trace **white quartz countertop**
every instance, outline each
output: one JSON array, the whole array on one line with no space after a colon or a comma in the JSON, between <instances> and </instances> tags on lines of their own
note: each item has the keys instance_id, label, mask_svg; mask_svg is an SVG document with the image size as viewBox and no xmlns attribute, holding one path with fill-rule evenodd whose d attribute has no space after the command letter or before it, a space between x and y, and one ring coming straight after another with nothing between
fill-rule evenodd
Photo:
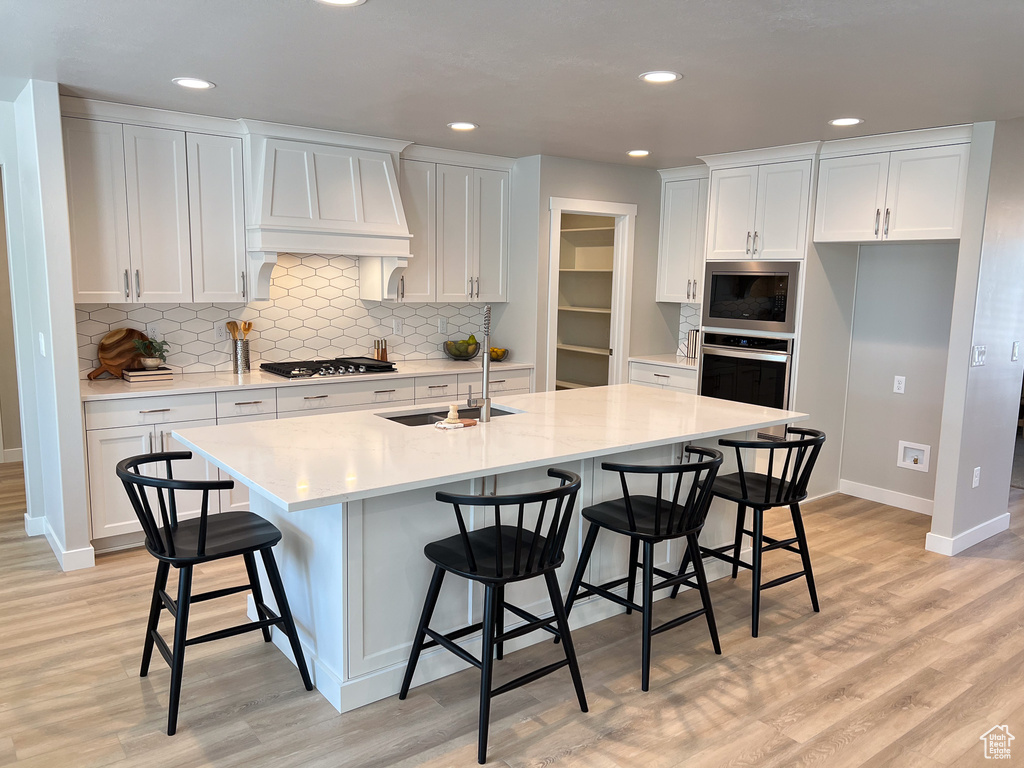
<instances>
[{"instance_id":1,"label":"white quartz countertop","mask_svg":"<svg viewBox=\"0 0 1024 768\"><path fill-rule=\"evenodd\" d=\"M131 384L121 379L81 380L81 397L83 402L144 396L173 395L268 387L286 387L349 381L358 381L404 377L467 373L481 375L482 363L480 359L469 361L457 361L445 359L396 362L397 372L377 374L364 374L319 378L289 379L262 371L257 364L250 373L238 375L230 372L179 374L172 380L145 384ZM523 369L532 369L533 365L526 363L505 362L492 364L492 371Z\"/></svg>"},{"instance_id":2,"label":"white quartz countertop","mask_svg":"<svg viewBox=\"0 0 1024 768\"><path fill-rule=\"evenodd\" d=\"M680 356L675 353L667 354L641 355L628 357L630 362L650 363L654 364L665 365L687 369L696 370L698 366L697 359Z\"/></svg>"},{"instance_id":3,"label":"white quartz countertop","mask_svg":"<svg viewBox=\"0 0 1024 768\"><path fill-rule=\"evenodd\" d=\"M805 414L702 397L682 392L625 384L615 386L497 397L493 403L523 412L494 418L489 424L443 432L430 425L410 427L381 418L378 413L423 412L437 409L428 407L382 409L179 430L174 437L242 483L289 512L444 484L449 482L683 441L718 436L806 419Z\"/></svg>"}]
</instances>

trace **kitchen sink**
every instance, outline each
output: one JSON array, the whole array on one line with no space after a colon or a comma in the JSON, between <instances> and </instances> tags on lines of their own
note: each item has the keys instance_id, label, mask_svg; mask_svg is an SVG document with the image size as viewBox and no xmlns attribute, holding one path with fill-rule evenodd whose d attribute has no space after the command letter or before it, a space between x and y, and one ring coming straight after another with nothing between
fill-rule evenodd
<instances>
[{"instance_id":1,"label":"kitchen sink","mask_svg":"<svg viewBox=\"0 0 1024 768\"><path fill-rule=\"evenodd\" d=\"M448 414L448 409L425 412L420 412L389 414L382 413L377 415L382 418L408 426L417 426L430 425L444 420ZM480 408L459 408L459 418L466 418L479 419ZM492 405L490 412L492 418L523 412L521 411L506 409Z\"/></svg>"}]
</instances>

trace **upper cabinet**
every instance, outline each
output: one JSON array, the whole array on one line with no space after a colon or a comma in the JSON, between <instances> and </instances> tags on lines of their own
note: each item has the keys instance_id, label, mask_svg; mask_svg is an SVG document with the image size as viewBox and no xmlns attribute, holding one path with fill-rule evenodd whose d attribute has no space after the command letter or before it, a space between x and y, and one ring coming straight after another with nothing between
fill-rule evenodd
<instances>
[{"instance_id":1,"label":"upper cabinet","mask_svg":"<svg viewBox=\"0 0 1024 768\"><path fill-rule=\"evenodd\" d=\"M412 160L401 160L400 190L410 232L413 236L410 245L411 258L400 280L397 300L409 302L435 302L437 294L436 281L436 167L434 163Z\"/></svg>"},{"instance_id":2,"label":"upper cabinet","mask_svg":"<svg viewBox=\"0 0 1024 768\"><path fill-rule=\"evenodd\" d=\"M706 168L662 171L662 204L656 300L662 302L699 303L704 259L704 240L707 216L708 184Z\"/></svg>"},{"instance_id":3,"label":"upper cabinet","mask_svg":"<svg viewBox=\"0 0 1024 768\"><path fill-rule=\"evenodd\" d=\"M244 222L240 139L199 135L172 130L74 118L63 119L76 303L178 303L196 301L244 301Z\"/></svg>"},{"instance_id":4,"label":"upper cabinet","mask_svg":"<svg viewBox=\"0 0 1024 768\"><path fill-rule=\"evenodd\" d=\"M776 162L730 167L711 167L706 254L708 259L726 259L730 260L760 258L775 260L801 259L805 256L812 162L810 158L785 162Z\"/></svg>"},{"instance_id":5,"label":"upper cabinet","mask_svg":"<svg viewBox=\"0 0 1024 768\"><path fill-rule=\"evenodd\" d=\"M942 240L959 238L966 191L966 177L969 158L969 143L824 158L820 162L814 236L816 242L848 242Z\"/></svg>"}]
</instances>

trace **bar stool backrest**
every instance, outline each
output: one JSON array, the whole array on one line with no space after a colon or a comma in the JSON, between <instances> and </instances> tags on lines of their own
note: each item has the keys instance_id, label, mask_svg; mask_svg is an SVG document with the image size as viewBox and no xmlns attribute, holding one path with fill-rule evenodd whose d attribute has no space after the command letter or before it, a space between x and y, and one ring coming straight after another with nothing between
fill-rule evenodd
<instances>
[{"instance_id":1,"label":"bar stool backrest","mask_svg":"<svg viewBox=\"0 0 1024 768\"><path fill-rule=\"evenodd\" d=\"M636 516L626 476L632 474L657 475L654 517L654 536L674 537L701 531L711 504L713 484L723 460L723 454L715 449L687 445L684 449L684 462L665 465L637 465L602 462L602 469L619 473L625 507L629 524L632 530L636 530Z\"/></svg>"},{"instance_id":2,"label":"bar stool backrest","mask_svg":"<svg viewBox=\"0 0 1024 768\"><path fill-rule=\"evenodd\" d=\"M562 562L564 545L576 500L582 480L576 473L551 468L546 474L560 480L559 486L553 489L519 494L497 495L480 495L456 494L440 491L435 495L438 501L453 504L466 557L471 572L477 572L478 553L475 553L467 530L462 505L494 509L494 538L497 578L505 578L536 574L555 568ZM512 507L515 511L515 544L510 563L505 561L502 543L502 528L509 529L511 522L502 521L502 507ZM539 545L540 536L545 538L543 546ZM535 515L532 508L535 504L537 508Z\"/></svg>"},{"instance_id":3,"label":"bar stool backrest","mask_svg":"<svg viewBox=\"0 0 1024 768\"><path fill-rule=\"evenodd\" d=\"M735 448L741 493L751 504L764 507L789 505L804 500L807 495L807 487L815 464L826 437L824 433L818 430L789 426L786 431L787 435L796 435L796 439L777 441L762 440L746 441L722 439L718 442L721 446ZM744 466L742 454L743 449L750 449L769 452L767 470L764 475ZM755 499L751 497L751 488L756 486L750 481L756 473L759 481L766 480L762 494L759 490Z\"/></svg>"},{"instance_id":4,"label":"bar stool backrest","mask_svg":"<svg viewBox=\"0 0 1024 768\"><path fill-rule=\"evenodd\" d=\"M123 484L145 534L148 548L156 555L173 559L178 556L174 549L173 537L168 534L179 527L176 491L202 492L197 553L191 553L203 557L205 553L210 492L233 488L233 480L215 481L175 480L173 474L173 464L177 461L188 461L193 457L190 451L146 454L127 458L118 463L116 471ZM154 465L153 470L158 471L162 463L166 478L141 474L139 468ZM155 499L159 514L159 521L150 498Z\"/></svg>"}]
</instances>

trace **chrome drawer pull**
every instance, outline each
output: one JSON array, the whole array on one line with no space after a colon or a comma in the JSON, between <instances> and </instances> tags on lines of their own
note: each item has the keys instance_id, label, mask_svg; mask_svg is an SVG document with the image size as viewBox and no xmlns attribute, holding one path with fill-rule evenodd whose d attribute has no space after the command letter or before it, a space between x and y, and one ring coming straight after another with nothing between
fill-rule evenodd
<instances>
[{"instance_id":1,"label":"chrome drawer pull","mask_svg":"<svg viewBox=\"0 0 1024 768\"><path fill-rule=\"evenodd\" d=\"M669 375L654 373L653 376L659 378L669 378Z\"/></svg>"},{"instance_id":2,"label":"chrome drawer pull","mask_svg":"<svg viewBox=\"0 0 1024 768\"><path fill-rule=\"evenodd\" d=\"M140 414L163 413L169 412L173 409L169 408L163 408L161 409L156 409L140 410L139 412Z\"/></svg>"},{"instance_id":3,"label":"chrome drawer pull","mask_svg":"<svg viewBox=\"0 0 1024 768\"><path fill-rule=\"evenodd\" d=\"M429 384L428 389L446 389L449 385L445 384L443 385L430 385Z\"/></svg>"},{"instance_id":4,"label":"chrome drawer pull","mask_svg":"<svg viewBox=\"0 0 1024 768\"><path fill-rule=\"evenodd\" d=\"M506 383L506 380L491 380L490 382L491 384L495 384Z\"/></svg>"},{"instance_id":5,"label":"chrome drawer pull","mask_svg":"<svg viewBox=\"0 0 1024 768\"><path fill-rule=\"evenodd\" d=\"M303 399L308 401L313 400L325 399L330 396L325 394L324 395L310 396L305 396Z\"/></svg>"},{"instance_id":6,"label":"chrome drawer pull","mask_svg":"<svg viewBox=\"0 0 1024 768\"><path fill-rule=\"evenodd\" d=\"M237 406L243 406L258 405L263 403L262 399L257 401L237 402L234 404Z\"/></svg>"},{"instance_id":7,"label":"chrome drawer pull","mask_svg":"<svg viewBox=\"0 0 1024 768\"><path fill-rule=\"evenodd\" d=\"M375 391L374 394L384 394L393 393L397 390L393 389L391 389L387 390Z\"/></svg>"}]
</instances>

